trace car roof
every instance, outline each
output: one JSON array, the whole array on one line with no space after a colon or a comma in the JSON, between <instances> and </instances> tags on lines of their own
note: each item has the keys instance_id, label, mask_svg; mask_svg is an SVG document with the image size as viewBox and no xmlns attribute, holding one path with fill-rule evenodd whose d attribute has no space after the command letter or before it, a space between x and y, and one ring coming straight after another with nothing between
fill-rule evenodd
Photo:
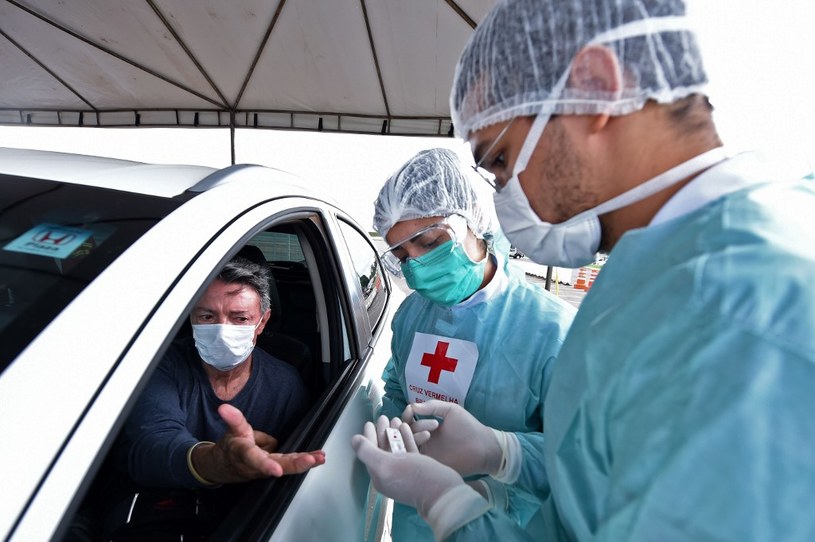
<instances>
[{"instance_id":1,"label":"car roof","mask_svg":"<svg viewBox=\"0 0 815 542\"><path fill-rule=\"evenodd\" d=\"M5 174L36 178L163 197L173 197L188 192L202 192L229 180L228 172L248 166L241 165L220 169L195 165L158 165L118 159L60 152L11 148L0 148L0 172ZM295 176L282 171L287 178L285 182L296 185L301 183Z\"/></svg>"},{"instance_id":2,"label":"car roof","mask_svg":"<svg viewBox=\"0 0 815 542\"><path fill-rule=\"evenodd\" d=\"M11 175L129 192L146 195L171 198L185 194L191 196L226 184L246 182L245 178L261 176L267 180L261 191L266 197L301 196L318 199L337 208L342 207L325 189L332 179L304 179L290 172L275 167L253 164L237 164L220 169L206 166L177 164L152 164L120 159L62 152L15 148L0 147L0 175Z\"/></svg>"}]
</instances>

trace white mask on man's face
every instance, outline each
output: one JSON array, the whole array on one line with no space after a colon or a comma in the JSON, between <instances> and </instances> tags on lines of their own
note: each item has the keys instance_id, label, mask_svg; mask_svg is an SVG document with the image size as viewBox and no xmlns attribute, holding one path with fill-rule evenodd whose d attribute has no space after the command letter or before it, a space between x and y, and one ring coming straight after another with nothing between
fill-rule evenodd
<instances>
[{"instance_id":1,"label":"white mask on man's face","mask_svg":"<svg viewBox=\"0 0 815 542\"><path fill-rule=\"evenodd\" d=\"M228 371L236 367L248 358L254 347L255 331L261 322L256 325L206 324L192 325L193 336L196 348L203 361L220 371Z\"/></svg>"}]
</instances>

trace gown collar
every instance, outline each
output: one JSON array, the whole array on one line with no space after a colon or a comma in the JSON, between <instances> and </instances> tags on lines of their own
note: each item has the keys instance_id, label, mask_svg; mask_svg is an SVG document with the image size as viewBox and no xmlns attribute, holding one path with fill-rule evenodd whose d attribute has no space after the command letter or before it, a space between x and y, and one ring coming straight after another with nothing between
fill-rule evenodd
<instances>
[{"instance_id":1,"label":"gown collar","mask_svg":"<svg viewBox=\"0 0 815 542\"><path fill-rule=\"evenodd\" d=\"M501 292L509 282L508 276L505 269L500 260L496 258L491 252L490 256L496 267L495 273L490 282L467 299L456 305L450 308L455 310L468 308L488 301L493 298Z\"/></svg>"},{"instance_id":2,"label":"gown collar","mask_svg":"<svg viewBox=\"0 0 815 542\"><path fill-rule=\"evenodd\" d=\"M688 214L725 195L748 187L753 185L771 181L769 165L761 155L755 152L747 152L733 156L733 155L712 166L700 174L676 193L654 216L649 225L654 226Z\"/></svg>"}]
</instances>

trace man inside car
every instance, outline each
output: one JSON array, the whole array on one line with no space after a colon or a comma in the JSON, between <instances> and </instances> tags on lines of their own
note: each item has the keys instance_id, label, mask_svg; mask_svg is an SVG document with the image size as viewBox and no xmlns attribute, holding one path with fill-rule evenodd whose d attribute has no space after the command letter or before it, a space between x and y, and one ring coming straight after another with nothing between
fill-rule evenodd
<instances>
[{"instance_id":1,"label":"man inside car","mask_svg":"<svg viewBox=\"0 0 815 542\"><path fill-rule=\"evenodd\" d=\"M325 462L323 451L277 454L278 442L285 439L309 407L309 397L305 386L295 368L254 346L270 317L269 276L265 267L238 256L226 265L207 288L191 312L192 336L177 340L170 347L138 399L125 425L118 452L119 467L125 469L134 485L123 500L120 492L119 507L122 514L107 514L115 532L141 522L133 510L148 508L152 517L157 509L165 510L169 498L175 508L190 508L194 517L206 509L210 526L215 515L221 519L235 501L240 487L232 484L258 479L300 473ZM188 512L176 510L169 515L184 516Z\"/></svg>"}]
</instances>

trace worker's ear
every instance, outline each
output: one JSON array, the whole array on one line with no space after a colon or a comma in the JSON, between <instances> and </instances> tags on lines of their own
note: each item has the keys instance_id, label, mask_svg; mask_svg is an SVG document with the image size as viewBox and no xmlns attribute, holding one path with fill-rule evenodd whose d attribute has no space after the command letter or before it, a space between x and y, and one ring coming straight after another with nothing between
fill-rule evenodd
<instances>
[{"instance_id":1,"label":"worker's ear","mask_svg":"<svg viewBox=\"0 0 815 542\"><path fill-rule=\"evenodd\" d=\"M622 89L623 79L618 60L616 54L609 48L597 45L590 45L580 50L573 60L569 82L569 87L584 93L601 92L609 96L619 96ZM599 131L605 126L609 118L608 113L594 114L591 125L594 131Z\"/></svg>"}]
</instances>

